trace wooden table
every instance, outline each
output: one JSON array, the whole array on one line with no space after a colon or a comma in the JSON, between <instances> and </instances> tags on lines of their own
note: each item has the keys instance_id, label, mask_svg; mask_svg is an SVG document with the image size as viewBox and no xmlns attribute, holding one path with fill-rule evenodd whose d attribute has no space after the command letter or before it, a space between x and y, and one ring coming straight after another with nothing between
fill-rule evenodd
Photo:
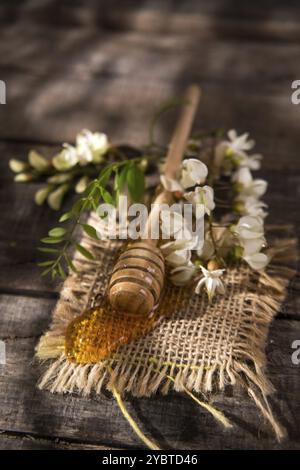
<instances>
[{"instance_id":1,"label":"wooden table","mask_svg":"<svg viewBox=\"0 0 300 470\"><path fill-rule=\"evenodd\" d=\"M32 203L36 185L15 185L7 165L10 157L26 158L28 149L35 147L50 155L61 141L72 141L81 128L105 131L114 142L145 143L149 119L158 105L168 98L180 94L187 82L196 81L203 87L204 95L196 125L210 129L218 127L250 132L257 142L257 150L265 155L263 175L270 183L267 201L270 205L270 223L294 223L299 233L300 159L300 105L291 105L291 82L299 78L300 10L296 1L237 2L232 0L194 1L67 1L50 0L43 2L0 2L0 78L7 84L7 104L0 106L1 199L0 248L1 267L0 272L0 337L7 345L7 364L0 367L0 447L7 449L55 449L142 448L141 443L124 420L114 400L108 395L94 399L55 396L35 389L40 369L33 358L35 345L42 332L47 329L60 286L40 277L36 266L38 241L55 222L57 215L45 207L39 208ZM271 401L275 411L289 431L289 439L279 446L251 401L238 389L229 389L217 398L216 403L236 424L232 432L224 432L208 414L195 406L187 397L179 394L138 400L128 397L125 404L146 433L157 439L164 448L193 449L300 448L300 366L291 364L292 342L300 338L300 311L299 278L295 278L289 290L289 296L271 329L268 350L269 376L279 392ZM166 142L172 122L163 120L158 137Z\"/></svg>"}]
</instances>

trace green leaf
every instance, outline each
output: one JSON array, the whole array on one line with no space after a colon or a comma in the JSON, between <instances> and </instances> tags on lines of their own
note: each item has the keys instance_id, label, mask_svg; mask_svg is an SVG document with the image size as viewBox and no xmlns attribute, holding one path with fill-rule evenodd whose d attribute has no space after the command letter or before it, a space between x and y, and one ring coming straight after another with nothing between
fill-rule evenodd
<instances>
[{"instance_id":1,"label":"green leaf","mask_svg":"<svg viewBox=\"0 0 300 470\"><path fill-rule=\"evenodd\" d=\"M120 172L117 173L115 177L114 185L114 189L117 191L122 191L126 182L128 167L129 166L125 165Z\"/></svg>"},{"instance_id":2,"label":"green leaf","mask_svg":"<svg viewBox=\"0 0 300 470\"><path fill-rule=\"evenodd\" d=\"M80 213L82 209L85 202L85 199L83 198L79 199L78 199L72 207L71 212L76 215Z\"/></svg>"},{"instance_id":3,"label":"green leaf","mask_svg":"<svg viewBox=\"0 0 300 470\"><path fill-rule=\"evenodd\" d=\"M92 226L88 224L81 224L82 227L85 233L92 238L99 240L96 229Z\"/></svg>"},{"instance_id":4,"label":"green leaf","mask_svg":"<svg viewBox=\"0 0 300 470\"><path fill-rule=\"evenodd\" d=\"M41 273L42 276L46 276L48 273L52 271L52 266L48 268Z\"/></svg>"},{"instance_id":5,"label":"green leaf","mask_svg":"<svg viewBox=\"0 0 300 470\"><path fill-rule=\"evenodd\" d=\"M37 265L41 267L45 267L48 266L53 265L54 261L52 260L50 261L46 261L37 263Z\"/></svg>"},{"instance_id":6,"label":"green leaf","mask_svg":"<svg viewBox=\"0 0 300 470\"><path fill-rule=\"evenodd\" d=\"M86 248L79 244L76 244L76 249L85 257L90 260L93 260L94 258L94 257Z\"/></svg>"},{"instance_id":7,"label":"green leaf","mask_svg":"<svg viewBox=\"0 0 300 470\"><path fill-rule=\"evenodd\" d=\"M59 238L63 237L66 234L67 230L61 227L57 227L52 229L48 232L48 233L50 237Z\"/></svg>"},{"instance_id":8,"label":"green leaf","mask_svg":"<svg viewBox=\"0 0 300 470\"><path fill-rule=\"evenodd\" d=\"M139 167L135 165L131 165L128 169L126 179L130 195L135 202L137 202L141 200L143 196L145 187L145 181L144 174L140 169Z\"/></svg>"},{"instance_id":9,"label":"green leaf","mask_svg":"<svg viewBox=\"0 0 300 470\"><path fill-rule=\"evenodd\" d=\"M89 196L91 193L92 192L94 191L95 187L97 187L98 183L98 181L99 180L95 179L91 181L86 188L84 194L86 195L84 196Z\"/></svg>"},{"instance_id":10,"label":"green leaf","mask_svg":"<svg viewBox=\"0 0 300 470\"><path fill-rule=\"evenodd\" d=\"M51 244L56 244L60 243L64 241L65 240L61 238L57 238L45 237L46 238L42 238L41 241L42 243Z\"/></svg>"},{"instance_id":11,"label":"green leaf","mask_svg":"<svg viewBox=\"0 0 300 470\"><path fill-rule=\"evenodd\" d=\"M98 184L103 187L105 187L106 186L114 168L113 165L110 165L103 169L98 178Z\"/></svg>"},{"instance_id":12,"label":"green leaf","mask_svg":"<svg viewBox=\"0 0 300 470\"><path fill-rule=\"evenodd\" d=\"M64 213L59 219L59 223L60 221L61 223L68 220L72 218L73 216L72 212L68 212Z\"/></svg>"},{"instance_id":13,"label":"green leaf","mask_svg":"<svg viewBox=\"0 0 300 470\"><path fill-rule=\"evenodd\" d=\"M64 257L65 259L67 264L72 271L76 273L78 272L75 266L72 261L66 253L65 252Z\"/></svg>"},{"instance_id":14,"label":"green leaf","mask_svg":"<svg viewBox=\"0 0 300 470\"><path fill-rule=\"evenodd\" d=\"M58 273L56 269L53 269L51 272L51 277L53 281L56 277Z\"/></svg>"},{"instance_id":15,"label":"green leaf","mask_svg":"<svg viewBox=\"0 0 300 470\"><path fill-rule=\"evenodd\" d=\"M108 204L115 205L115 201L113 197L108 191L103 188L101 188L101 194L104 201Z\"/></svg>"},{"instance_id":16,"label":"green leaf","mask_svg":"<svg viewBox=\"0 0 300 470\"><path fill-rule=\"evenodd\" d=\"M62 264L58 264L58 268L59 276L60 274L61 278L66 279L66 277L67 277L65 272L61 265Z\"/></svg>"},{"instance_id":17,"label":"green leaf","mask_svg":"<svg viewBox=\"0 0 300 470\"><path fill-rule=\"evenodd\" d=\"M46 253L57 253L61 251L58 249L47 247L37 247L38 251Z\"/></svg>"}]
</instances>

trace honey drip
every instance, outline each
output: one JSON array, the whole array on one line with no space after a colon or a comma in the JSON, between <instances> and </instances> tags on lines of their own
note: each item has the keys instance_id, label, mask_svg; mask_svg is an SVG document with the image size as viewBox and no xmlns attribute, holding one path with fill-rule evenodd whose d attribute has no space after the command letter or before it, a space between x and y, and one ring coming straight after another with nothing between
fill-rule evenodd
<instances>
[{"instance_id":1,"label":"honey drip","mask_svg":"<svg viewBox=\"0 0 300 470\"><path fill-rule=\"evenodd\" d=\"M80 315L76 318L68 325L65 338L65 350L68 361L82 364L87 363L95 363L104 359L117 349L120 345L125 344L144 335L152 329L159 317L158 311L153 312L147 316L130 314L127 312L118 312L112 309L107 300L104 300L101 305L93 308Z\"/></svg>"}]
</instances>

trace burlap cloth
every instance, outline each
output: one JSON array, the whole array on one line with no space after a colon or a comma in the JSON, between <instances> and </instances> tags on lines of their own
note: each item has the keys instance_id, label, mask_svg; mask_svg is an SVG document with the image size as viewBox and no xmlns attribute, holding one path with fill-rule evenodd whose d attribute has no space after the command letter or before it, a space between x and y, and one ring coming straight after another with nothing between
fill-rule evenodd
<instances>
[{"instance_id":1,"label":"burlap cloth","mask_svg":"<svg viewBox=\"0 0 300 470\"><path fill-rule=\"evenodd\" d=\"M63 285L60 298L54 312L51 328L41 339L37 348L37 354L40 359L47 359L39 387L55 393L76 392L87 396L93 391L100 393L101 389L116 386L121 393L125 391L137 396L149 396L159 391L165 394L172 388L178 391L187 390L198 393L224 389L226 385L240 383L246 390L274 429L279 440L284 434L284 430L276 420L266 398L274 390L264 371L266 363L265 349L269 326L286 295L286 288L295 271L297 259L296 240L291 237L288 227L273 227L269 234L271 238L269 254L273 258L266 272L259 274L244 266L227 271L224 281L227 287L225 296L220 296L209 306L206 295L197 295L184 289L167 286L164 296L162 309L168 310L169 316L161 320L151 332L130 344L121 346L113 356L97 364L76 365L67 362L63 349L64 332L70 320L97 303L99 296L106 288L120 243L115 241L92 241L84 235L81 243L94 253L95 260L89 261L76 253L74 260L80 270L80 274L70 274ZM93 224L93 214L88 222ZM170 317L170 305L173 313Z\"/></svg>"}]
</instances>

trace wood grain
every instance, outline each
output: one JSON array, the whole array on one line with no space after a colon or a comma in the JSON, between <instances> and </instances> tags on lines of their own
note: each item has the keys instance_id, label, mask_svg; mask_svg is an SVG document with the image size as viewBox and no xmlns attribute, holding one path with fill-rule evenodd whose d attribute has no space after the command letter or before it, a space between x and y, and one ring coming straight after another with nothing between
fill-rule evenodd
<instances>
[{"instance_id":1,"label":"wood grain","mask_svg":"<svg viewBox=\"0 0 300 470\"><path fill-rule=\"evenodd\" d=\"M291 82L299 76L298 45L268 43L264 44L247 42L242 44L218 38L204 44L193 35L183 39L177 35L148 37L140 33L107 33L73 29L63 31L49 28L44 30L40 26L22 27L17 23L14 27L3 31L4 41L0 43L0 75L7 83L7 105L0 108L0 137L7 139L21 139L57 142L66 140L73 141L77 132L83 127L105 130L113 140L135 142L139 144L147 142L147 127L153 113L166 99L180 95L189 81L195 81L203 86L203 99L197 125L206 128L238 126L240 132L247 130L255 136L261 150L266 156L266 164L276 168L300 166L296 150L299 146L298 123L300 119L300 107L291 104ZM157 138L165 142L169 139L173 120L163 120ZM21 47L25 41L27 48ZM285 158L280 158L284 151Z\"/></svg>"},{"instance_id":2,"label":"wood grain","mask_svg":"<svg viewBox=\"0 0 300 470\"><path fill-rule=\"evenodd\" d=\"M33 25L39 23L45 26L64 29L70 27L112 30L136 30L146 33L168 33L175 32L183 35L192 34L200 31L203 39L219 36L233 38L245 38L255 40L292 41L299 40L299 30L298 26L299 12L297 1L291 0L285 2L264 0L260 2L246 2L219 0L212 0L208 2L188 0L177 2L166 0L155 0L150 2L146 0L115 0L108 2L104 0L90 1L87 8L87 2L80 0L75 3L70 0L61 1L57 0L52 0L44 2L31 2L24 0L20 9L19 2L2 2L0 9L0 20L6 24L14 24L16 20Z\"/></svg>"},{"instance_id":3,"label":"wood grain","mask_svg":"<svg viewBox=\"0 0 300 470\"><path fill-rule=\"evenodd\" d=\"M298 205L300 190L299 130L300 107L290 104L291 82L299 77L300 9L297 1L277 1L244 2L229 0L193 1L143 0L105 1L69 0L24 1L20 2L0 2L0 79L7 82L7 104L0 107L0 294L0 337L7 343L8 363L0 368L0 448L10 449L123 448L140 448L141 444L126 423L110 395L89 400L75 396L61 397L38 391L35 384L40 374L40 366L33 360L34 348L40 334L47 329L59 286L40 276L36 266L38 241L56 221L57 215L45 207L40 208L31 203L37 185L14 185L7 164L11 156L25 158L29 148L36 147L49 156L61 141L73 141L77 132L84 127L106 131L112 140L141 144L147 142L147 126L152 114L166 99L179 95L190 81L197 81L203 88L203 99L195 127L228 129L235 126L239 132L249 131L257 141L257 151L265 155L263 175L271 183L266 199L270 206L270 223L295 223L298 236L300 224ZM289 431L289 439L279 447L263 421L259 421L257 409L239 389L227 389L225 396L219 395L215 403L236 423L233 432L223 432L208 414L197 408L187 397L177 394L140 400L127 398L126 405L145 432L158 440L164 448L208 449L257 448L300 448L299 366L291 364L291 342L300 338L299 276L293 280L288 297L272 327L268 352L270 377L279 392L273 403L276 412ZM156 135L159 141L168 142L177 112L163 119Z\"/></svg>"}]
</instances>

